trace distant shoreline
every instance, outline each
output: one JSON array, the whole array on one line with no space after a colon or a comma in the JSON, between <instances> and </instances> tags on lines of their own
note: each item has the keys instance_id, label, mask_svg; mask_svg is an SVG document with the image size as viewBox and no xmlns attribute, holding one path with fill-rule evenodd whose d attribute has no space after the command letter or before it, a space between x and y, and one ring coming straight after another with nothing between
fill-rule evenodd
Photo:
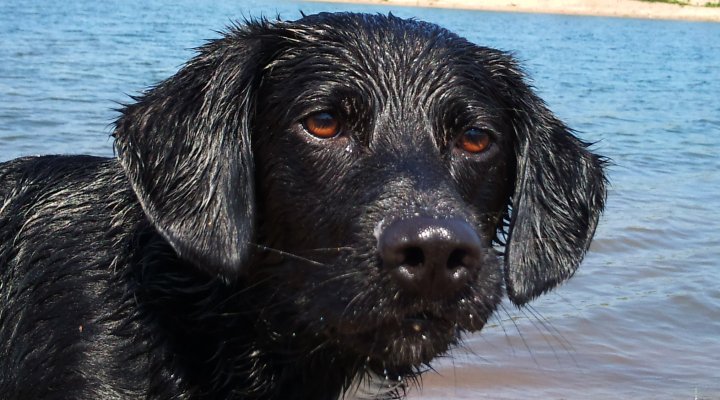
<instances>
[{"instance_id":1,"label":"distant shoreline","mask_svg":"<svg viewBox=\"0 0 720 400\"><path fill-rule=\"evenodd\" d=\"M393 6L405 6L460 9L494 11L596 16L651 19L720 22L720 7L705 7L705 3L716 3L718 0L691 0L692 5L683 6L674 4L633 0L569 0L565 1L555 0L311 0L323 2L371 4Z\"/></svg>"}]
</instances>

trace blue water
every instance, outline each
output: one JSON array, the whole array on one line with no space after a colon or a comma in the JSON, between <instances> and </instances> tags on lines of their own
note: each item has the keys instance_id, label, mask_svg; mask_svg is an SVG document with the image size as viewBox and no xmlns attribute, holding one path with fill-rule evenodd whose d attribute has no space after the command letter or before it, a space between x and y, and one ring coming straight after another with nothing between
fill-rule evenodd
<instances>
[{"instance_id":1,"label":"blue water","mask_svg":"<svg viewBox=\"0 0 720 400\"><path fill-rule=\"evenodd\" d=\"M150 85L173 74L204 40L218 36L217 30L244 16L298 18L299 11L346 10L393 13L437 22L481 44L513 51L534 79L537 90L555 112L586 139L599 142L595 149L613 159L609 205L588 258L574 278L561 288L535 302L530 309L517 310L507 303L484 332L470 337L464 347L438 363L438 374L427 375L423 391L412 390L410 399L560 399L720 399L720 77L720 24L382 7L290 2L161 0L147 3L70 0L63 2L2 0L0 7L0 161L28 154L61 153L88 153L112 156L111 127L118 105Z\"/></svg>"}]
</instances>

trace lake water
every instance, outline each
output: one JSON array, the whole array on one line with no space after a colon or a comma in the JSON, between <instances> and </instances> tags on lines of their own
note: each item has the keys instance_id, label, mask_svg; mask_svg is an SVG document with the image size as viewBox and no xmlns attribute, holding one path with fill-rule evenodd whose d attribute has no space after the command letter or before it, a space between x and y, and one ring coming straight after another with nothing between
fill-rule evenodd
<instances>
[{"instance_id":1,"label":"lake water","mask_svg":"<svg viewBox=\"0 0 720 400\"><path fill-rule=\"evenodd\" d=\"M589 256L575 277L562 287L520 311L507 303L483 333L469 337L465 346L437 363L438 374L427 374L422 391L412 390L410 399L720 399L720 24L401 8L393 8L393 14L433 21L464 35L476 43L513 51L535 80L535 86L555 112L586 139L599 142L595 149L613 160L608 206ZM249 16L297 18L300 11L349 10L387 13L391 8L290 2L248 1L163 0L145 3L69 0L65 2L1 0L0 7L0 161L28 154L61 153L112 154L111 127L117 105L146 87L173 74L197 47L233 20Z\"/></svg>"}]
</instances>

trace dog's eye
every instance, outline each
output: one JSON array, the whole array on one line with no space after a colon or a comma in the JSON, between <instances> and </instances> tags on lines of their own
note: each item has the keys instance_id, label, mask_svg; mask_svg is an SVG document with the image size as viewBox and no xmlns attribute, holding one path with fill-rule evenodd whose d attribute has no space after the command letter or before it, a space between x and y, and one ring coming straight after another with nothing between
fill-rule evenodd
<instances>
[{"instance_id":1,"label":"dog's eye","mask_svg":"<svg viewBox=\"0 0 720 400\"><path fill-rule=\"evenodd\" d=\"M480 153L486 150L491 145L492 139L490 133L484 129L476 128L469 128L462 136L458 142L458 147L467 152L472 153Z\"/></svg>"},{"instance_id":2,"label":"dog's eye","mask_svg":"<svg viewBox=\"0 0 720 400\"><path fill-rule=\"evenodd\" d=\"M340 122L334 115L328 112L320 112L308 116L303 122L304 129L313 136L324 139L335 137L340 133Z\"/></svg>"}]
</instances>

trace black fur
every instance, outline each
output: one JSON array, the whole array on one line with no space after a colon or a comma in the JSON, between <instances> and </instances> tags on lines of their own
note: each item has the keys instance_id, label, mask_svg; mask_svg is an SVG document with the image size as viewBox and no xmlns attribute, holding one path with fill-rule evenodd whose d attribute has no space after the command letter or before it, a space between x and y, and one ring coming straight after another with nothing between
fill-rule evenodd
<instances>
[{"instance_id":1,"label":"black fur","mask_svg":"<svg viewBox=\"0 0 720 400\"><path fill-rule=\"evenodd\" d=\"M83 156L51 156L19 159L0 164L0 391L3 399L334 399L353 387L358 378L388 387L385 397L399 396L425 365L457 343L461 333L480 330L500 301L504 286L512 302L521 305L572 276L589 245L606 196L601 158L589 152L532 92L515 62L505 53L475 45L435 25L388 16L319 13L294 22L257 21L234 27L223 37L208 44L174 76L148 91L123 109L114 131L117 160ZM377 249L377 235L392 222L415 216L466 221L475 229L485 250L468 283L456 293L439 299L405 292L385 271ZM316 112L332 112L342 124L342 134L329 140L310 136L301 121ZM471 126L491 133L492 145L483 153L471 155L458 147L459 137Z\"/></svg>"}]
</instances>

